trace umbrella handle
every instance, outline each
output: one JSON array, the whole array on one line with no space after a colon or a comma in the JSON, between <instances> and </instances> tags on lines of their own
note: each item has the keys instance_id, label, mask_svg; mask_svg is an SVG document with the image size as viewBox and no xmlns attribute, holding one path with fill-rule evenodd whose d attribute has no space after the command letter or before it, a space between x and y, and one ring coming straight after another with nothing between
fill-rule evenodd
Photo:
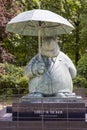
<instances>
[{"instance_id":1,"label":"umbrella handle","mask_svg":"<svg viewBox=\"0 0 87 130\"><path fill-rule=\"evenodd\" d=\"M39 60L41 60L41 29L39 29L38 32L38 46L39 48L38 47L39 56Z\"/></svg>"}]
</instances>

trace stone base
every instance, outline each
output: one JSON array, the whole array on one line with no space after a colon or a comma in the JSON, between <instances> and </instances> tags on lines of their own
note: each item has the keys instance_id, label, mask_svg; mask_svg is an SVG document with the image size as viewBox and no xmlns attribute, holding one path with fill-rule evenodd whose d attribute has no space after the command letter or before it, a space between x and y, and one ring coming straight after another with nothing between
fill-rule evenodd
<instances>
[{"instance_id":1,"label":"stone base","mask_svg":"<svg viewBox=\"0 0 87 130\"><path fill-rule=\"evenodd\" d=\"M50 98L49 99L47 98L41 98L37 99L31 98L31 99L16 103L13 103L12 110L12 117L13 121L39 121L43 120L48 121L85 121L85 103L81 100L68 100L70 101L66 100L62 100Z\"/></svg>"},{"instance_id":2,"label":"stone base","mask_svg":"<svg viewBox=\"0 0 87 130\"><path fill-rule=\"evenodd\" d=\"M0 130L87 130L87 122L79 121L68 121L70 122L64 121L48 121L44 122L40 121L17 121L19 122L15 121L0 121Z\"/></svg>"},{"instance_id":3,"label":"stone base","mask_svg":"<svg viewBox=\"0 0 87 130\"><path fill-rule=\"evenodd\" d=\"M82 101L70 101L72 100L64 102L59 100L50 99L46 98L48 99L37 99L30 102L28 101L15 103L14 101L13 106L8 106L6 112L6 109L4 109L0 111L1 116L0 121L0 130L36 130L56 130L87 130L87 120L84 120L84 116L85 110L84 102ZM37 119L35 117L37 113L39 117L39 119ZM10 114L11 114L12 113L11 119L9 115ZM29 114L29 113L32 115L31 117ZM33 115L31 114L33 111ZM49 102L46 101L50 100L49 101ZM57 118L55 117L56 115L57 117ZM22 114L25 113L24 115ZM65 116L65 118L63 117ZM64 114L65 112L65 115Z\"/></svg>"}]
</instances>

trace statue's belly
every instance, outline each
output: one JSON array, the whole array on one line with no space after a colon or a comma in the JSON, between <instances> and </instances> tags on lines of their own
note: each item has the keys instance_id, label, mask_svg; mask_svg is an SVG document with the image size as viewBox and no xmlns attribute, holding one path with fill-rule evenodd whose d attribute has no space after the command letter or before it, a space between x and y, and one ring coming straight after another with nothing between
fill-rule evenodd
<instances>
[{"instance_id":1,"label":"statue's belly","mask_svg":"<svg viewBox=\"0 0 87 130\"><path fill-rule=\"evenodd\" d=\"M37 77L31 80L30 83L30 92L36 92L34 91L41 92L47 94L51 94L61 92L72 92L72 81L69 71L66 66L62 65L58 65L60 66L54 66L54 67L51 71L51 67L50 70L43 75L39 77Z\"/></svg>"},{"instance_id":2,"label":"statue's belly","mask_svg":"<svg viewBox=\"0 0 87 130\"><path fill-rule=\"evenodd\" d=\"M54 70L53 71L51 74L52 79L53 89L54 93L59 92L72 92L72 87L73 89L72 85L72 81L71 76L67 67L65 66L61 66L63 65L60 66Z\"/></svg>"}]
</instances>

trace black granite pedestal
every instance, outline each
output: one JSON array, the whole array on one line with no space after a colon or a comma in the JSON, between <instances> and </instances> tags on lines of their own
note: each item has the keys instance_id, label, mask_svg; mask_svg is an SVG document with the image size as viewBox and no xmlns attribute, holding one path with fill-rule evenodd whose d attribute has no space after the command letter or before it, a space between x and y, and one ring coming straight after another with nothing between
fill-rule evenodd
<instances>
[{"instance_id":1,"label":"black granite pedestal","mask_svg":"<svg viewBox=\"0 0 87 130\"><path fill-rule=\"evenodd\" d=\"M15 121L42 121L40 120L47 121L85 121L85 103L81 100L68 100L53 99L52 98L46 99L48 98L34 99L33 98L28 100L18 102L14 102L12 106L12 120Z\"/></svg>"}]
</instances>

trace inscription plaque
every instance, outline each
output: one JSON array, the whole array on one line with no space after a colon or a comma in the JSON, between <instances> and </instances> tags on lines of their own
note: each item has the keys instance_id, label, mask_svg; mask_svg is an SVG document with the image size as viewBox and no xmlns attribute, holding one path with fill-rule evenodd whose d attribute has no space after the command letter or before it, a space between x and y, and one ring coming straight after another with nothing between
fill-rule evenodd
<instances>
[{"instance_id":1,"label":"inscription plaque","mask_svg":"<svg viewBox=\"0 0 87 130\"><path fill-rule=\"evenodd\" d=\"M29 102L31 103L24 102L21 102L17 103L13 103L12 110L12 116L13 120L18 120L23 121L23 120L27 121L38 120L36 121L41 120L46 120L48 121L53 120L51 121L58 120L63 121L67 120L74 121L85 120L85 104L82 102L79 103L75 102L59 102L61 103L55 102L47 102L49 103L45 102L41 103L42 102L33 102L35 103Z\"/></svg>"}]
</instances>

